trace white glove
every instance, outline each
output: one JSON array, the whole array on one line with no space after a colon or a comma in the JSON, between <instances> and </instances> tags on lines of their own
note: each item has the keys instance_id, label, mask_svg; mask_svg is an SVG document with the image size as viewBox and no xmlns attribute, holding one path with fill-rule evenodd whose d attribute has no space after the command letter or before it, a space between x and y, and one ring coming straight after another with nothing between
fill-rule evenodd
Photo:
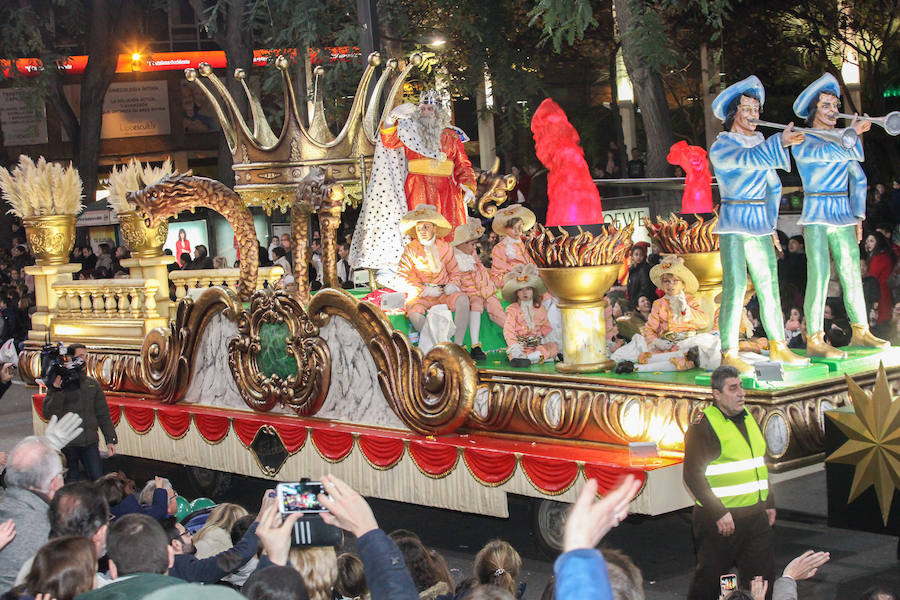
<instances>
[{"instance_id":1,"label":"white glove","mask_svg":"<svg viewBox=\"0 0 900 600\"><path fill-rule=\"evenodd\" d=\"M64 415L60 420L55 415L50 418L46 429L44 435L57 450L61 450L80 435L84 431L81 426L83 421L82 417L75 413L69 412Z\"/></svg>"},{"instance_id":2,"label":"white glove","mask_svg":"<svg viewBox=\"0 0 900 600\"><path fill-rule=\"evenodd\" d=\"M652 341L649 345L649 350L654 351L666 351L670 349L673 345L673 343L660 337L658 337Z\"/></svg>"},{"instance_id":3,"label":"white glove","mask_svg":"<svg viewBox=\"0 0 900 600\"><path fill-rule=\"evenodd\" d=\"M460 289L457 285L453 284L448 284L444 286L444 293L447 294L452 294L460 291Z\"/></svg>"},{"instance_id":4,"label":"white glove","mask_svg":"<svg viewBox=\"0 0 900 600\"><path fill-rule=\"evenodd\" d=\"M390 112L386 121L386 125L392 125L399 119L404 119L411 118L417 111L417 106L410 103L405 103L396 107Z\"/></svg>"},{"instance_id":5,"label":"white glove","mask_svg":"<svg viewBox=\"0 0 900 600\"><path fill-rule=\"evenodd\" d=\"M442 295L441 288L435 285L431 284L426 284L419 296L426 297L438 297Z\"/></svg>"},{"instance_id":6,"label":"white glove","mask_svg":"<svg viewBox=\"0 0 900 600\"><path fill-rule=\"evenodd\" d=\"M464 203L468 205L473 205L476 199L475 195L473 190L468 187L464 185L460 185L461 191L462 189Z\"/></svg>"}]
</instances>

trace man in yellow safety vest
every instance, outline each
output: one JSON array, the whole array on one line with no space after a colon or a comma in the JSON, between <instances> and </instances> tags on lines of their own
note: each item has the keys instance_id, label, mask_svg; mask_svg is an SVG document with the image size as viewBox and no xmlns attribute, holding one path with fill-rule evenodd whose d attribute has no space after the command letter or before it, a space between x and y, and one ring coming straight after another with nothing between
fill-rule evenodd
<instances>
[{"instance_id":1,"label":"man in yellow safety vest","mask_svg":"<svg viewBox=\"0 0 900 600\"><path fill-rule=\"evenodd\" d=\"M744 392L739 372L732 366L721 366L712 373L711 384L714 401L689 428L685 436L685 452L683 468L683 480L696 501L693 514L693 534L697 563L688 595L689 600L716 600L720 594L720 577L736 565L746 588L753 577L761 576L768 581L770 599L774 572L773 547L773 528L776 514L765 462L766 441L756 421L744 408Z\"/></svg>"}]
</instances>

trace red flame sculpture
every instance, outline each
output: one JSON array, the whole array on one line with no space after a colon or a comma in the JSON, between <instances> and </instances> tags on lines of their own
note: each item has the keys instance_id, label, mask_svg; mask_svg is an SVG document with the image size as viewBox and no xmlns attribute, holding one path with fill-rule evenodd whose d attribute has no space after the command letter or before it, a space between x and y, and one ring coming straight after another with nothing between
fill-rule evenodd
<instances>
[{"instance_id":1,"label":"red flame sculpture","mask_svg":"<svg viewBox=\"0 0 900 600\"><path fill-rule=\"evenodd\" d=\"M682 202L681 214L702 213L713 213L713 208L711 188L711 175L706 150L701 147L688 145L686 141L680 141L671 146L667 159L670 164L681 166L686 174L685 187Z\"/></svg>"},{"instance_id":2,"label":"red flame sculpture","mask_svg":"<svg viewBox=\"0 0 900 600\"><path fill-rule=\"evenodd\" d=\"M548 208L546 226L592 224L603 223L602 203L598 190L591 177L578 134L559 105L549 98L544 100L535 113L531 123L537 156L547 169Z\"/></svg>"}]
</instances>

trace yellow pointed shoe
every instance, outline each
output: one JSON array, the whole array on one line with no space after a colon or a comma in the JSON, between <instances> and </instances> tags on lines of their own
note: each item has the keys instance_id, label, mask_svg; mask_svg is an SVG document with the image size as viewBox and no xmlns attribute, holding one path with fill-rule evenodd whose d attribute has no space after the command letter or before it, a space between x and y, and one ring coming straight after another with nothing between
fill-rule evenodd
<instances>
[{"instance_id":1,"label":"yellow pointed shoe","mask_svg":"<svg viewBox=\"0 0 900 600\"><path fill-rule=\"evenodd\" d=\"M775 340L769 339L769 356L770 360L780 362L791 365L804 366L809 364L809 360L794 353L789 349L783 340Z\"/></svg>"},{"instance_id":2,"label":"yellow pointed shoe","mask_svg":"<svg viewBox=\"0 0 900 600\"><path fill-rule=\"evenodd\" d=\"M722 356L721 365L735 367L742 375L755 376L755 368L751 365L740 358L738 350L734 348L731 348L724 352Z\"/></svg>"},{"instance_id":3,"label":"yellow pointed shoe","mask_svg":"<svg viewBox=\"0 0 900 600\"><path fill-rule=\"evenodd\" d=\"M824 331L819 331L808 337L807 344L807 357L836 358L842 359L847 357L847 353L835 348L824 341Z\"/></svg>"},{"instance_id":4,"label":"yellow pointed shoe","mask_svg":"<svg viewBox=\"0 0 900 600\"><path fill-rule=\"evenodd\" d=\"M879 338L872 334L868 326L861 324L851 324L852 336L849 346L856 346L878 348L885 348L890 347L890 342Z\"/></svg>"}]
</instances>

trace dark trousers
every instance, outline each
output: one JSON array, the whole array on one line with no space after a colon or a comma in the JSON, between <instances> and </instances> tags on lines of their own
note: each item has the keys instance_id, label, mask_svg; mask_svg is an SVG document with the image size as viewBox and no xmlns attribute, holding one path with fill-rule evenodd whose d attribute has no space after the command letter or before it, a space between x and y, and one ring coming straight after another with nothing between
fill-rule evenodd
<instances>
[{"instance_id":1,"label":"dark trousers","mask_svg":"<svg viewBox=\"0 0 900 600\"><path fill-rule=\"evenodd\" d=\"M768 523L768 517L765 511L751 515L734 517L735 531L731 536L722 536L718 532L715 520L704 514L702 509L695 506L693 514L693 537L697 563L688 593L688 600L717 600L720 595L720 575L734 572L731 567L736 566L740 574L740 587L749 591L750 581L756 576L761 576L769 582L767 598L771 599L771 595L774 585L774 559L773 552L774 532Z\"/></svg>"},{"instance_id":2,"label":"dark trousers","mask_svg":"<svg viewBox=\"0 0 900 600\"><path fill-rule=\"evenodd\" d=\"M98 479L102 476L102 465L98 447L96 444L85 446L67 446L63 449L63 453L66 458L68 470L65 479L66 482L77 481L83 478L82 474L90 481L94 481Z\"/></svg>"}]
</instances>

